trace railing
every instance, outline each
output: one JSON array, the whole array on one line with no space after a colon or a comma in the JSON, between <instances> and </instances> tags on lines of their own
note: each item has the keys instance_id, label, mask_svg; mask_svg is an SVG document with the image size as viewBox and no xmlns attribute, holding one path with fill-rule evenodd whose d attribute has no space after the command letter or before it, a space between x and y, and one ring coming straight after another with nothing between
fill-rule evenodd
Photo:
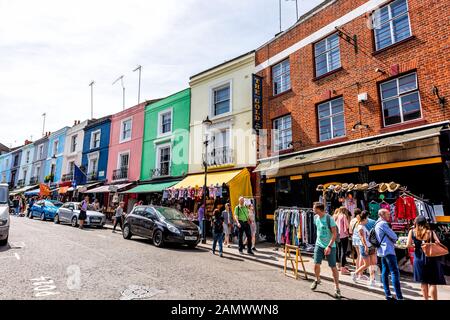
<instances>
[{"instance_id":1,"label":"railing","mask_svg":"<svg viewBox=\"0 0 450 320\"><path fill-rule=\"evenodd\" d=\"M156 169L152 169L151 172L151 176L152 178L156 178L170 176L170 167L168 166L167 166L160 168Z\"/></svg>"},{"instance_id":2,"label":"railing","mask_svg":"<svg viewBox=\"0 0 450 320\"><path fill-rule=\"evenodd\" d=\"M18 187L24 187L25 185L25 179L20 179L19 181L18 179L17 186Z\"/></svg>"},{"instance_id":3,"label":"railing","mask_svg":"<svg viewBox=\"0 0 450 320\"><path fill-rule=\"evenodd\" d=\"M73 173L67 173L69 174L64 174L62 177L61 181L64 182L71 181L73 178Z\"/></svg>"},{"instance_id":4,"label":"railing","mask_svg":"<svg viewBox=\"0 0 450 320\"><path fill-rule=\"evenodd\" d=\"M210 166L218 166L230 164L234 163L233 158L233 149L226 147L222 147L220 148L216 148L209 152L208 151L207 158L207 165Z\"/></svg>"},{"instance_id":5,"label":"railing","mask_svg":"<svg viewBox=\"0 0 450 320\"><path fill-rule=\"evenodd\" d=\"M96 171L94 171L87 174L87 181L94 181L98 180L98 172Z\"/></svg>"},{"instance_id":6,"label":"railing","mask_svg":"<svg viewBox=\"0 0 450 320\"><path fill-rule=\"evenodd\" d=\"M33 177L31 177L30 181L30 185L34 185L38 183L39 179L39 177L37 176Z\"/></svg>"},{"instance_id":7,"label":"railing","mask_svg":"<svg viewBox=\"0 0 450 320\"><path fill-rule=\"evenodd\" d=\"M113 180L121 180L128 179L128 168L122 168L113 171Z\"/></svg>"}]
</instances>

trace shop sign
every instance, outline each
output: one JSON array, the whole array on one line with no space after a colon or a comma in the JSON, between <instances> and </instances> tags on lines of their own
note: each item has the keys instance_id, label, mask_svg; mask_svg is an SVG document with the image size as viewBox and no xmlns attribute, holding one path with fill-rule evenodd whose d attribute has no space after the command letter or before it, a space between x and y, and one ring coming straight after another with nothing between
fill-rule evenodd
<instances>
[{"instance_id":1,"label":"shop sign","mask_svg":"<svg viewBox=\"0 0 450 320\"><path fill-rule=\"evenodd\" d=\"M252 107L253 129L256 130L256 134L258 135L260 130L263 128L262 111L262 77L253 74L252 81L252 95L253 103Z\"/></svg>"}]
</instances>

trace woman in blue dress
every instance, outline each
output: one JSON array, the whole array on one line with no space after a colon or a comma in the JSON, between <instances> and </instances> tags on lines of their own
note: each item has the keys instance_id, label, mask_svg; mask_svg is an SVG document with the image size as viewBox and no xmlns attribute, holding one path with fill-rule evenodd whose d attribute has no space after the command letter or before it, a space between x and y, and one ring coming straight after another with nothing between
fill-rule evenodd
<instances>
[{"instance_id":1,"label":"woman in blue dress","mask_svg":"<svg viewBox=\"0 0 450 320\"><path fill-rule=\"evenodd\" d=\"M445 285L446 283L443 270L443 266L441 257L426 257L421 247L423 243L430 242L434 242L438 243L440 242L435 232L430 230L429 224L424 216L418 216L415 220L415 227L409 231L408 240L408 247L415 247L414 256L414 281L421 283L422 294L425 300L428 300L429 296L434 300L438 300L437 285Z\"/></svg>"}]
</instances>

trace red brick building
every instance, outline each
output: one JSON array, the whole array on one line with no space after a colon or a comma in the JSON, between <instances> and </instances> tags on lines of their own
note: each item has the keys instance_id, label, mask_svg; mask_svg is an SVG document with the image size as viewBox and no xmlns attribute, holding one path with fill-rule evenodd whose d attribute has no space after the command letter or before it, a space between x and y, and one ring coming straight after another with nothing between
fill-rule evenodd
<instances>
[{"instance_id":1,"label":"red brick building","mask_svg":"<svg viewBox=\"0 0 450 320\"><path fill-rule=\"evenodd\" d=\"M327 0L301 17L296 24L256 50L256 74L263 77L263 125L268 131L259 144L259 165L256 170L260 172L262 193L262 214L269 216L277 206L291 206L310 207L318 198L316 185L331 182L363 183L396 181L413 193L428 199L434 204L443 204L447 215L450 196L450 176L448 168L448 121L450 114L450 28L447 22L450 2L435 0Z\"/></svg>"}]
</instances>

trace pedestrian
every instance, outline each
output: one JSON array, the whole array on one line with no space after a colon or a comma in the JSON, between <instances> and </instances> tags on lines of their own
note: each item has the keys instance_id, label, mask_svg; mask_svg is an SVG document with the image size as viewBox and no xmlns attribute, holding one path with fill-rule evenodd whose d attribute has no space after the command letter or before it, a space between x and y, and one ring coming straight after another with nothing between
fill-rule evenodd
<instances>
[{"instance_id":1,"label":"pedestrian","mask_svg":"<svg viewBox=\"0 0 450 320\"><path fill-rule=\"evenodd\" d=\"M252 250L255 251L257 251L256 247L256 231L257 233L256 217L255 210L253 204L250 204L249 207L249 219L251 234L251 244L253 244Z\"/></svg>"},{"instance_id":2,"label":"pedestrian","mask_svg":"<svg viewBox=\"0 0 450 320\"><path fill-rule=\"evenodd\" d=\"M234 214L234 218L237 225L239 229L239 251L242 255L243 253L244 246L243 242L243 238L244 232L246 236L248 244L247 249L248 254L253 255L251 237L251 231L249 221L249 215L248 208L244 204L244 197L240 195L239 200L239 204L235 207Z\"/></svg>"},{"instance_id":3,"label":"pedestrian","mask_svg":"<svg viewBox=\"0 0 450 320\"><path fill-rule=\"evenodd\" d=\"M15 196L13 200L13 203L15 215L19 215L20 205L20 201L18 196Z\"/></svg>"},{"instance_id":4,"label":"pedestrian","mask_svg":"<svg viewBox=\"0 0 450 320\"><path fill-rule=\"evenodd\" d=\"M203 203L200 208L198 210L198 220L200 231L201 238L203 239L203 238L207 236L203 234L204 228L203 222L205 211L205 206Z\"/></svg>"},{"instance_id":5,"label":"pedestrian","mask_svg":"<svg viewBox=\"0 0 450 320\"><path fill-rule=\"evenodd\" d=\"M446 284L441 257L426 257L422 248L422 244L429 242L440 243L439 239L434 231L431 231L428 222L424 216L418 216L415 220L414 228L409 231L407 245L414 248L414 281L420 283L423 297L427 301L431 295L432 300L438 300L438 294L437 285L444 285Z\"/></svg>"},{"instance_id":6,"label":"pedestrian","mask_svg":"<svg viewBox=\"0 0 450 320\"><path fill-rule=\"evenodd\" d=\"M223 258L223 248L224 226L224 221L223 217L218 209L215 209L213 215L213 223L212 227L213 231L213 238L212 253L215 254L216 246L218 242L219 245L219 256Z\"/></svg>"},{"instance_id":7,"label":"pedestrian","mask_svg":"<svg viewBox=\"0 0 450 320\"><path fill-rule=\"evenodd\" d=\"M336 245L335 241L337 236L337 227L333 218L325 212L324 203L316 202L313 208L315 214L314 221L317 231L317 237L314 252L314 270L316 278L311 285L311 290L315 290L321 282L320 277L320 268L322 260L326 259L330 268L331 268L335 286L335 291L334 296L337 300L341 298L341 294L339 286L339 273L336 267Z\"/></svg>"},{"instance_id":8,"label":"pedestrian","mask_svg":"<svg viewBox=\"0 0 450 320\"><path fill-rule=\"evenodd\" d=\"M367 211L363 211L359 216L359 222L356 230L359 234L359 238L361 242L359 250L361 257L362 262L359 268L358 268L353 272L351 274L352 279L356 284L357 280L357 275L361 275L366 269L370 269L370 279L369 284L371 287L375 287L375 269L370 266L375 266L377 263L377 259L375 254L376 250L369 241L369 232L365 225L368 223L368 218L369 214Z\"/></svg>"},{"instance_id":9,"label":"pedestrian","mask_svg":"<svg viewBox=\"0 0 450 320\"><path fill-rule=\"evenodd\" d=\"M27 217L29 217L31 213L31 209L35 202L35 197L30 197L28 201L28 204Z\"/></svg>"},{"instance_id":10,"label":"pedestrian","mask_svg":"<svg viewBox=\"0 0 450 320\"><path fill-rule=\"evenodd\" d=\"M228 247L228 248L231 247L229 243L230 239L230 232L232 232L232 223L231 225L232 219L231 207L230 203L226 203L225 206L225 210L222 212L224 233L224 245Z\"/></svg>"},{"instance_id":11,"label":"pedestrian","mask_svg":"<svg viewBox=\"0 0 450 320\"><path fill-rule=\"evenodd\" d=\"M358 269L362 264L361 254L360 251L361 241L357 229L359 222L359 216L361 215L362 211L358 208L357 207L354 211L354 218L350 220L349 231L349 235L351 236L352 246L352 254L354 258L356 255L355 262L355 268ZM358 280L369 280L369 278L364 275L360 275L359 277L358 275Z\"/></svg>"},{"instance_id":12,"label":"pedestrian","mask_svg":"<svg viewBox=\"0 0 450 320\"><path fill-rule=\"evenodd\" d=\"M392 282L395 292L397 300L403 300L400 284L400 277L396 254L395 253L395 243L398 237L392 230L389 225L391 217L389 210L385 209L380 209L378 213L379 217L374 228L375 230L377 240L380 245L377 249L377 255L381 258L382 270L381 278L385 293L386 300L392 300L394 299L390 292L389 283L389 273L391 274Z\"/></svg>"},{"instance_id":13,"label":"pedestrian","mask_svg":"<svg viewBox=\"0 0 450 320\"><path fill-rule=\"evenodd\" d=\"M349 222L350 212L344 207L336 209L335 213L333 217L336 223L340 238L340 240L337 244L337 263L338 271L340 271L342 275L349 275L350 273L346 267L347 263L346 257L349 241L349 226L350 220Z\"/></svg>"},{"instance_id":14,"label":"pedestrian","mask_svg":"<svg viewBox=\"0 0 450 320\"><path fill-rule=\"evenodd\" d=\"M93 207L94 207L94 211L100 212L101 211L101 207L100 203L98 199L95 199Z\"/></svg>"},{"instance_id":15,"label":"pedestrian","mask_svg":"<svg viewBox=\"0 0 450 320\"><path fill-rule=\"evenodd\" d=\"M123 223L122 221L124 213L124 207L125 203L122 201L121 201L115 211L115 215L114 218L115 220L112 233L113 231L114 233L118 224L119 224L122 231L123 227Z\"/></svg>"},{"instance_id":16,"label":"pedestrian","mask_svg":"<svg viewBox=\"0 0 450 320\"><path fill-rule=\"evenodd\" d=\"M84 200L82 201L79 216L78 218L79 222L79 228L82 229L84 228L84 222L87 217L87 213L86 213L89 207L89 196L85 196Z\"/></svg>"}]
</instances>

